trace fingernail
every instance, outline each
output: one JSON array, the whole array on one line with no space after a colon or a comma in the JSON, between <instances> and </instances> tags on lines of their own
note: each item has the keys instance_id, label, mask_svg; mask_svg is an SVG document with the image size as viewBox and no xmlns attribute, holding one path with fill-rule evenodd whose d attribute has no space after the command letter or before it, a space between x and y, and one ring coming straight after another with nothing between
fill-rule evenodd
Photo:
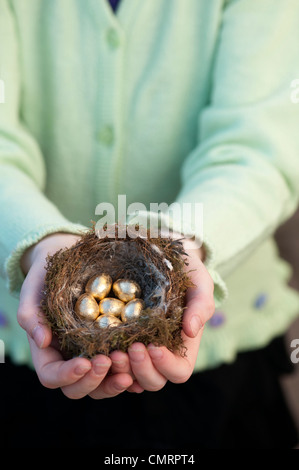
<instances>
[{"instance_id":1,"label":"fingernail","mask_svg":"<svg viewBox=\"0 0 299 470\"><path fill-rule=\"evenodd\" d=\"M103 373L110 365L110 363L106 360L103 359L102 361L97 360L99 361L93 363L93 369L96 375L103 375Z\"/></svg>"},{"instance_id":2,"label":"fingernail","mask_svg":"<svg viewBox=\"0 0 299 470\"><path fill-rule=\"evenodd\" d=\"M76 375L81 376L87 373L91 368L91 366L85 365L78 365L75 369L74 371Z\"/></svg>"},{"instance_id":3,"label":"fingernail","mask_svg":"<svg viewBox=\"0 0 299 470\"><path fill-rule=\"evenodd\" d=\"M41 326L37 325L33 330L32 332L32 336L35 342L39 348L42 348L45 338L45 335L44 330Z\"/></svg>"},{"instance_id":4,"label":"fingernail","mask_svg":"<svg viewBox=\"0 0 299 470\"><path fill-rule=\"evenodd\" d=\"M190 321L190 324L191 330L194 336L196 336L197 335L199 331L202 326L200 318L197 316L193 316Z\"/></svg>"},{"instance_id":5,"label":"fingernail","mask_svg":"<svg viewBox=\"0 0 299 470\"><path fill-rule=\"evenodd\" d=\"M125 361L118 361L112 360L112 363L116 365L121 368L125 366L126 365Z\"/></svg>"},{"instance_id":6,"label":"fingernail","mask_svg":"<svg viewBox=\"0 0 299 470\"><path fill-rule=\"evenodd\" d=\"M117 391L122 391L126 389L127 387L122 385L118 383L116 383L115 382L114 387Z\"/></svg>"},{"instance_id":7,"label":"fingernail","mask_svg":"<svg viewBox=\"0 0 299 470\"><path fill-rule=\"evenodd\" d=\"M143 349L138 349L133 347L135 346L132 346L129 351L129 353L130 359L136 362L140 362L145 359L145 354Z\"/></svg>"},{"instance_id":8,"label":"fingernail","mask_svg":"<svg viewBox=\"0 0 299 470\"><path fill-rule=\"evenodd\" d=\"M161 358L163 354L162 350L158 347L153 346L149 346L148 349L149 353L151 357L151 358L155 359L159 359Z\"/></svg>"}]
</instances>

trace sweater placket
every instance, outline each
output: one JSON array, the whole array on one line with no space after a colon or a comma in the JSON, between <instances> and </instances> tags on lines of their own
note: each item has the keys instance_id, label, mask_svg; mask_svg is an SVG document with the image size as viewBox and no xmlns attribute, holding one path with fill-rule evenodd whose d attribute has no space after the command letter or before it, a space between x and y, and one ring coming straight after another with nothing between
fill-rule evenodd
<instances>
[{"instance_id":1,"label":"sweater placket","mask_svg":"<svg viewBox=\"0 0 299 470\"><path fill-rule=\"evenodd\" d=\"M125 35L117 18L107 3L105 10L106 14L102 15L100 27L102 32L101 37L101 43L99 46L99 69L98 108L98 114L99 118L97 124L96 136L97 142L97 168L96 175L97 181L96 188L96 193L97 203L104 202L112 203L116 210L117 206L117 196L119 183L121 159L123 151L123 130L124 126L123 115L123 82L125 51Z\"/></svg>"}]
</instances>

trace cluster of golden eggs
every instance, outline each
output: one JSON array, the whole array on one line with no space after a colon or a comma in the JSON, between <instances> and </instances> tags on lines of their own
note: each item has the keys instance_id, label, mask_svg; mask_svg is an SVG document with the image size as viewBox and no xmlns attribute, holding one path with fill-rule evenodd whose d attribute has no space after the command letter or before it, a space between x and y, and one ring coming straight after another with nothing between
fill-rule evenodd
<instances>
[{"instance_id":1,"label":"cluster of golden eggs","mask_svg":"<svg viewBox=\"0 0 299 470\"><path fill-rule=\"evenodd\" d=\"M144 301L140 298L141 294L140 286L134 281L122 278L113 282L111 276L104 273L93 276L87 283L85 289L85 293L79 297L75 305L75 312L81 319L92 321L98 326L102 328L110 326L117 326L130 320L138 318L145 306Z\"/></svg>"}]
</instances>

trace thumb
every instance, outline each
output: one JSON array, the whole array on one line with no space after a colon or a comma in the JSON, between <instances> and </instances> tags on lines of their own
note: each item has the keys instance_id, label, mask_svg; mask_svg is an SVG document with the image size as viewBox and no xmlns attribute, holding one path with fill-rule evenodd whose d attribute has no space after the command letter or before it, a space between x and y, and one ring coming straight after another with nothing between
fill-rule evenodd
<instances>
[{"instance_id":1,"label":"thumb","mask_svg":"<svg viewBox=\"0 0 299 470\"><path fill-rule=\"evenodd\" d=\"M196 337L198 333L213 314L215 310L215 305L213 291L214 293L214 284L204 264L200 261L198 257L192 257L191 255L189 266L190 269L194 270L190 276L194 286L189 288L186 293L186 309L183 316L183 330L186 335L192 338Z\"/></svg>"},{"instance_id":2,"label":"thumb","mask_svg":"<svg viewBox=\"0 0 299 470\"><path fill-rule=\"evenodd\" d=\"M40 304L42 298L42 294L44 286L45 272L45 262L42 258L33 263L23 283L20 294L20 300L17 315L17 319L19 324L35 342L38 347L41 348L47 347L51 343L52 337L52 333L50 328L46 323L45 318L41 309Z\"/></svg>"}]
</instances>

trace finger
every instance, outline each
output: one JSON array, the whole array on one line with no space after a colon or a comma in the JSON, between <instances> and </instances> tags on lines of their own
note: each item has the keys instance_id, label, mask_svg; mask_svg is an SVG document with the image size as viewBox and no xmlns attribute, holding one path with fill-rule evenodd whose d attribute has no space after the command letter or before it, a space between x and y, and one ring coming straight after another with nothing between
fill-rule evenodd
<instances>
[{"instance_id":1,"label":"finger","mask_svg":"<svg viewBox=\"0 0 299 470\"><path fill-rule=\"evenodd\" d=\"M91 364L89 360L84 358L74 358L67 361L64 361L59 351L50 346L43 349L38 348L35 342L30 337L28 338L31 350L33 363L38 377L42 385L48 388L54 389L72 384L81 379L91 368Z\"/></svg>"},{"instance_id":2,"label":"finger","mask_svg":"<svg viewBox=\"0 0 299 470\"><path fill-rule=\"evenodd\" d=\"M146 348L142 343L134 343L129 347L128 352L130 360L131 366L133 372L137 382L144 389L150 391L156 391L161 389L166 384L167 380L154 366Z\"/></svg>"},{"instance_id":3,"label":"finger","mask_svg":"<svg viewBox=\"0 0 299 470\"><path fill-rule=\"evenodd\" d=\"M130 365L129 355L125 353L120 351L115 351L111 353L110 357L112 361L111 372L111 373L115 374L118 373L127 373L131 375L134 380L135 378L133 372ZM138 383L135 379L132 384L128 389L127 387L127 392L136 393L142 393L144 390Z\"/></svg>"},{"instance_id":4,"label":"finger","mask_svg":"<svg viewBox=\"0 0 299 470\"><path fill-rule=\"evenodd\" d=\"M195 271L190 275L195 287L188 288L186 294L186 309L183 316L183 330L186 335L192 338L196 337L198 332L211 317L213 314L215 309L214 296L213 294L214 288L213 282L205 267L200 260L193 259L190 264Z\"/></svg>"},{"instance_id":5,"label":"finger","mask_svg":"<svg viewBox=\"0 0 299 470\"><path fill-rule=\"evenodd\" d=\"M215 310L215 306L213 298L199 294L198 297L194 297L189 301L187 302L186 309L184 312L182 325L184 333L191 338L195 338L200 330L204 327L205 323L210 319L213 314Z\"/></svg>"},{"instance_id":6,"label":"finger","mask_svg":"<svg viewBox=\"0 0 299 470\"><path fill-rule=\"evenodd\" d=\"M189 338L182 332L184 343L187 349L186 357L173 353L163 346L161 347L156 347L151 344L147 348L151 359L156 370L168 380L174 383L184 383L189 379L193 371L203 331L203 327L197 335L196 338Z\"/></svg>"},{"instance_id":7,"label":"finger","mask_svg":"<svg viewBox=\"0 0 299 470\"><path fill-rule=\"evenodd\" d=\"M105 377L104 381L100 385L100 386L89 394L90 397L94 399L102 399L115 397L126 390L132 385L133 381L132 377L128 374L122 373L117 374Z\"/></svg>"},{"instance_id":8,"label":"finger","mask_svg":"<svg viewBox=\"0 0 299 470\"><path fill-rule=\"evenodd\" d=\"M80 399L89 394L99 387L105 378L108 372L111 365L111 360L107 356L99 355L91 360L92 366L89 372L84 375L80 380L72 384L62 387L62 391L68 398L75 399Z\"/></svg>"},{"instance_id":9,"label":"finger","mask_svg":"<svg viewBox=\"0 0 299 470\"><path fill-rule=\"evenodd\" d=\"M110 369L112 374L123 373L127 373L131 375L134 380L134 378L133 371L132 371L128 354L125 353L121 351L114 351L110 354L110 358L112 362L111 369Z\"/></svg>"},{"instance_id":10,"label":"finger","mask_svg":"<svg viewBox=\"0 0 299 470\"><path fill-rule=\"evenodd\" d=\"M138 384L139 383L135 380L131 386L127 389L127 392L134 393L138 393L138 394L143 392L145 390Z\"/></svg>"},{"instance_id":11,"label":"finger","mask_svg":"<svg viewBox=\"0 0 299 470\"><path fill-rule=\"evenodd\" d=\"M51 343L52 337L51 329L49 327L46 323L45 318L41 310L40 305L44 283L45 270L42 263L35 263L28 273L23 283L20 294L20 300L18 308L17 317L18 322L20 325L35 342L38 347L43 348L47 347Z\"/></svg>"}]
</instances>

